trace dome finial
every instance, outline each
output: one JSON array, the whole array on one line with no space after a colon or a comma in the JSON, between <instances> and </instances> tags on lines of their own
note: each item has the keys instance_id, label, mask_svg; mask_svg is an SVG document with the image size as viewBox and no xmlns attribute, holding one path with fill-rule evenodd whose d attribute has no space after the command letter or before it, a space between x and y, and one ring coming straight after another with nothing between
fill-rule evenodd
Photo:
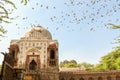
<instances>
[{"instance_id":1,"label":"dome finial","mask_svg":"<svg viewBox=\"0 0 120 80\"><path fill-rule=\"evenodd\" d=\"M38 24L37 27L42 27L42 26Z\"/></svg>"}]
</instances>

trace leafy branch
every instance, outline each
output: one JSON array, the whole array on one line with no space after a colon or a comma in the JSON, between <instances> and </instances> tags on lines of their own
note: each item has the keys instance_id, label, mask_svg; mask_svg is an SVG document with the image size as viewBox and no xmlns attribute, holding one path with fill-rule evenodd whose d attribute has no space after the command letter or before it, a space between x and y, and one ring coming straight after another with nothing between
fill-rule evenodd
<instances>
[{"instance_id":1,"label":"leafy branch","mask_svg":"<svg viewBox=\"0 0 120 80\"><path fill-rule=\"evenodd\" d=\"M5 34L7 32L1 25L0 27L0 36L3 37L4 37L3 34Z\"/></svg>"},{"instance_id":2,"label":"leafy branch","mask_svg":"<svg viewBox=\"0 0 120 80\"><path fill-rule=\"evenodd\" d=\"M0 3L0 24L1 22L0 27L0 37L4 37L2 36L8 31L4 30L3 26L4 27L2 24L3 23L7 23L7 24L12 22L10 21L16 18L11 18L10 15L11 14L13 13L11 12L10 11L11 8L12 11L18 8L16 7L15 3L10 0L1 0ZM25 5L27 4L28 0L22 0L21 3ZM11 6L10 7L10 9L8 9L5 5Z\"/></svg>"},{"instance_id":3,"label":"leafy branch","mask_svg":"<svg viewBox=\"0 0 120 80\"><path fill-rule=\"evenodd\" d=\"M120 29L120 25L117 25L110 23L107 24L110 25L110 28L115 29Z\"/></svg>"},{"instance_id":4,"label":"leafy branch","mask_svg":"<svg viewBox=\"0 0 120 80\"><path fill-rule=\"evenodd\" d=\"M25 6L28 2L28 0L22 0L21 3L23 3Z\"/></svg>"}]
</instances>

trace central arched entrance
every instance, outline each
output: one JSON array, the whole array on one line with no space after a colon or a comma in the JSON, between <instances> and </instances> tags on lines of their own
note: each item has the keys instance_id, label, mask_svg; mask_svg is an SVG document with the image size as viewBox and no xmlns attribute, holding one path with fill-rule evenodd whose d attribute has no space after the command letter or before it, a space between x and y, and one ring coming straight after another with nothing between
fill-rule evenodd
<instances>
[{"instance_id":1,"label":"central arched entrance","mask_svg":"<svg viewBox=\"0 0 120 80\"><path fill-rule=\"evenodd\" d=\"M30 62L29 66L29 70L36 70L37 68L37 64L34 59Z\"/></svg>"}]
</instances>

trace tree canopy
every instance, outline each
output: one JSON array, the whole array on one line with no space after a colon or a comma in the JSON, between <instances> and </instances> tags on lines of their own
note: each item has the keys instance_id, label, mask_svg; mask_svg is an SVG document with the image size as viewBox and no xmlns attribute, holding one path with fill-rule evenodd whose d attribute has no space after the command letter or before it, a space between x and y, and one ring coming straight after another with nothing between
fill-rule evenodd
<instances>
[{"instance_id":1,"label":"tree canopy","mask_svg":"<svg viewBox=\"0 0 120 80\"><path fill-rule=\"evenodd\" d=\"M95 70L116 70L120 69L120 47L117 47L116 49L106 55L102 57L100 62L95 68Z\"/></svg>"},{"instance_id":2,"label":"tree canopy","mask_svg":"<svg viewBox=\"0 0 120 80\"><path fill-rule=\"evenodd\" d=\"M60 67L70 68L75 67L77 67L78 66L76 61L74 60L69 60L71 61L65 60L62 62L60 62Z\"/></svg>"},{"instance_id":3,"label":"tree canopy","mask_svg":"<svg viewBox=\"0 0 120 80\"><path fill-rule=\"evenodd\" d=\"M83 62L78 64L79 66L79 67L83 68L82 67L86 68L84 69L88 71L89 71L93 70L94 66L94 65L86 62Z\"/></svg>"},{"instance_id":4,"label":"tree canopy","mask_svg":"<svg viewBox=\"0 0 120 80\"><path fill-rule=\"evenodd\" d=\"M73 60L68 61L70 60L65 60L62 62L60 62L60 67L63 68L61 67L66 68L74 68L72 67L76 68L74 67L80 67L78 68L82 67L86 68L84 69L88 71L88 70L95 71L99 71L114 70L120 70L120 46L119 46L115 48L114 49L114 50L110 52L106 55L102 57L101 58L101 62L100 60L99 64L96 65L96 66L92 64L84 62L78 64L77 61Z\"/></svg>"},{"instance_id":5,"label":"tree canopy","mask_svg":"<svg viewBox=\"0 0 120 80\"><path fill-rule=\"evenodd\" d=\"M88 62L77 63L77 61L75 60L65 60L62 62L60 62L60 67L63 68L77 68L78 67L85 70L91 70L95 67L94 66L93 64L86 63Z\"/></svg>"}]
</instances>

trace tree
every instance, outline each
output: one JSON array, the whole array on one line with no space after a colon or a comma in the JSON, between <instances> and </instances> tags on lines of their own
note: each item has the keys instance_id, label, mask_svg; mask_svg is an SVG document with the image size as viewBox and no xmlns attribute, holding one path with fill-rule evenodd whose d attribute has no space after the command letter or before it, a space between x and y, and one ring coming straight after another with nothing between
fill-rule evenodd
<instances>
[{"instance_id":1,"label":"tree","mask_svg":"<svg viewBox=\"0 0 120 80\"><path fill-rule=\"evenodd\" d=\"M95 70L116 70L120 69L120 48L116 48L116 49L106 55L102 57L100 62L95 68Z\"/></svg>"},{"instance_id":2,"label":"tree","mask_svg":"<svg viewBox=\"0 0 120 80\"><path fill-rule=\"evenodd\" d=\"M66 68L70 68L83 67L86 69L84 70L91 70L95 67L93 66L95 65L84 62L78 64L76 60L71 60L67 61L69 60L65 60L62 62L60 62L60 67L63 68L61 67Z\"/></svg>"},{"instance_id":3,"label":"tree","mask_svg":"<svg viewBox=\"0 0 120 80\"><path fill-rule=\"evenodd\" d=\"M70 63L77 64L76 60L70 60Z\"/></svg>"},{"instance_id":4,"label":"tree","mask_svg":"<svg viewBox=\"0 0 120 80\"><path fill-rule=\"evenodd\" d=\"M0 37L3 37L4 34L7 32L4 28L4 26L2 25L3 23L7 23L8 24L8 23L11 23L11 20L13 20L14 18L12 18L10 17L10 14L12 14L12 11L18 8L16 6L14 2L12 2L12 0L2 0L0 1L0 22L1 24L0 24ZM26 5L27 4L27 0L21 0L22 5L23 4ZM12 7L10 9L7 7L5 5ZM11 10L10 10L11 9Z\"/></svg>"},{"instance_id":5,"label":"tree","mask_svg":"<svg viewBox=\"0 0 120 80\"><path fill-rule=\"evenodd\" d=\"M83 62L77 65L80 67L82 67L83 66L88 72L88 70L92 70L94 67L94 65L86 62Z\"/></svg>"},{"instance_id":6,"label":"tree","mask_svg":"<svg viewBox=\"0 0 120 80\"><path fill-rule=\"evenodd\" d=\"M68 61L69 60L65 60L62 62L60 62L60 66L61 68L64 67L69 68L73 67L77 67L78 66L76 60L72 60Z\"/></svg>"},{"instance_id":7,"label":"tree","mask_svg":"<svg viewBox=\"0 0 120 80\"><path fill-rule=\"evenodd\" d=\"M78 65L74 63L69 62L71 63L69 63L64 65L65 68L74 68L78 67Z\"/></svg>"},{"instance_id":8,"label":"tree","mask_svg":"<svg viewBox=\"0 0 120 80\"><path fill-rule=\"evenodd\" d=\"M64 60L63 63L61 60L60 65L61 68L65 66L64 65L69 63L69 61L68 60Z\"/></svg>"},{"instance_id":9,"label":"tree","mask_svg":"<svg viewBox=\"0 0 120 80\"><path fill-rule=\"evenodd\" d=\"M112 29L116 30L120 30L120 25L116 25L111 23L107 24L111 26L108 26ZM117 39L117 43L119 43L120 45L120 33Z\"/></svg>"},{"instance_id":10,"label":"tree","mask_svg":"<svg viewBox=\"0 0 120 80\"><path fill-rule=\"evenodd\" d=\"M111 23L107 24L110 25L110 28L115 29L120 29L120 25L116 25Z\"/></svg>"},{"instance_id":11,"label":"tree","mask_svg":"<svg viewBox=\"0 0 120 80\"><path fill-rule=\"evenodd\" d=\"M3 37L3 36L6 32L6 31L1 25L0 30L0 36Z\"/></svg>"}]
</instances>

